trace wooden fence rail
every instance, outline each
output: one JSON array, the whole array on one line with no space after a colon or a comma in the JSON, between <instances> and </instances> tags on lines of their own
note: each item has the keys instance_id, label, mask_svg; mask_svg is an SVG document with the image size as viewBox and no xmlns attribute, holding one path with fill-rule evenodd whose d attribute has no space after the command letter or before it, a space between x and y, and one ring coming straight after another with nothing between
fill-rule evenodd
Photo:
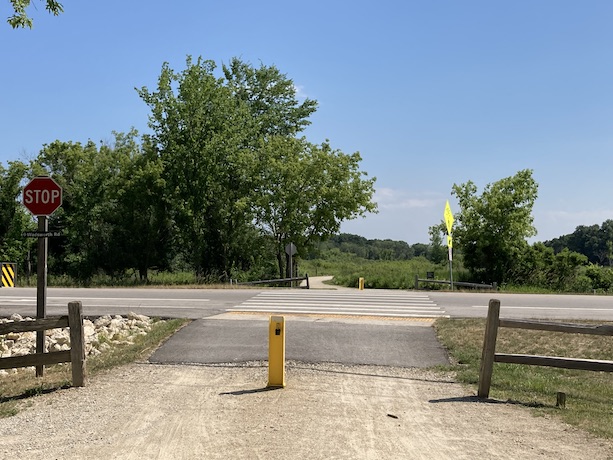
<instances>
[{"instance_id":1,"label":"wooden fence rail","mask_svg":"<svg viewBox=\"0 0 613 460\"><path fill-rule=\"evenodd\" d=\"M43 331L49 329L69 327L71 349L66 351L43 353L38 353L21 356L14 356L0 359L0 369L7 369L34 366L40 366L68 362L72 362L72 376L73 386L85 386L85 346L83 326L82 307L81 302L76 301L68 303L68 316L62 316L50 317L28 321L13 322L0 324L0 335L11 333L17 333Z\"/></svg>"},{"instance_id":2,"label":"wooden fence rail","mask_svg":"<svg viewBox=\"0 0 613 460\"><path fill-rule=\"evenodd\" d=\"M541 322L526 320L518 320L500 319L500 301L492 298L489 303L479 378L478 393L478 398L488 398L490 388L494 362L544 366L560 368L597 371L613 372L613 361L582 359L563 357L539 356L531 355L495 353L497 336L499 327L518 328L522 329L609 336L613 336L613 326L605 325L584 325L563 323Z\"/></svg>"},{"instance_id":3,"label":"wooden fence rail","mask_svg":"<svg viewBox=\"0 0 613 460\"><path fill-rule=\"evenodd\" d=\"M449 280L423 279L421 279L417 274L415 277L415 290L419 290L419 283L424 283L445 284L451 286L452 283L453 286L473 288L476 289L490 289L497 290L497 283L489 284L474 283L464 282L458 282L454 281L453 283Z\"/></svg>"},{"instance_id":4,"label":"wooden fence rail","mask_svg":"<svg viewBox=\"0 0 613 460\"><path fill-rule=\"evenodd\" d=\"M295 277L279 279L275 279L263 280L247 282L234 282L235 285L249 285L270 284L284 284L289 283L291 287L296 282L306 281L305 289L310 289L308 273L303 277ZM232 279L229 284L233 284Z\"/></svg>"}]
</instances>

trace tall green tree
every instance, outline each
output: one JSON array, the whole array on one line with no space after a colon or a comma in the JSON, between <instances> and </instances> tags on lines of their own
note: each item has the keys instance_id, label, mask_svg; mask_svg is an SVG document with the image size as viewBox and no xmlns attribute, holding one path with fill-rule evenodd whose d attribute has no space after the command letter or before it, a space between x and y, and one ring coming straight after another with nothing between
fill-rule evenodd
<instances>
[{"instance_id":1,"label":"tall green tree","mask_svg":"<svg viewBox=\"0 0 613 460\"><path fill-rule=\"evenodd\" d=\"M458 185L454 184L451 193L457 197L461 212L455 216L457 224L454 233L455 242L460 248L464 257L464 265L470 272L475 281L492 282L506 282L513 272L514 265L528 246L526 239L537 234L533 224L532 209L537 196L538 185L532 177L532 170L527 169L520 171L513 176L502 179L486 186L482 194L478 196L476 185L471 181Z\"/></svg>"},{"instance_id":2,"label":"tall green tree","mask_svg":"<svg viewBox=\"0 0 613 460\"><path fill-rule=\"evenodd\" d=\"M31 216L17 200L22 190L22 183L26 176L27 170L27 166L23 162L16 161L8 163L8 169L0 164L0 261L20 263L24 261L31 242L21 236L22 232L31 228L33 222Z\"/></svg>"},{"instance_id":3,"label":"tall green tree","mask_svg":"<svg viewBox=\"0 0 613 460\"><path fill-rule=\"evenodd\" d=\"M161 177L166 185L173 218L179 231L181 247L197 273L226 279L233 271L249 269L273 241L280 271L283 272L283 245L288 239L305 249L314 242L338 231L341 221L372 211L377 207L371 202L374 179L366 179L359 169L360 154L347 155L331 148L329 144L315 145L294 137L309 124L308 117L316 110L316 102L308 99L299 102L293 81L273 66L254 67L235 58L222 68L220 77L216 76L217 65L212 61L188 57L184 71L176 72L164 63L155 91L144 87L137 91L151 110L149 125L153 132L149 140L161 161L163 171Z\"/></svg>"},{"instance_id":4,"label":"tall green tree","mask_svg":"<svg viewBox=\"0 0 613 460\"><path fill-rule=\"evenodd\" d=\"M284 247L289 243L295 243L303 255L316 243L338 232L342 221L364 215L368 212L376 212L376 205L372 200L375 178L370 179L358 168L361 158L358 152L350 155L334 149L327 143L319 145L312 144L303 139L280 136L275 136L262 141L258 154L259 165L256 174L260 181L257 187L254 205L256 220L262 231L274 240L280 276L284 277L285 255Z\"/></svg>"},{"instance_id":5,"label":"tall green tree","mask_svg":"<svg viewBox=\"0 0 613 460\"><path fill-rule=\"evenodd\" d=\"M163 171L162 178L165 182L172 205L172 212L180 233L180 242L186 256L200 275L227 277L231 269L242 262L250 247L247 238L253 234L252 219L248 216L249 208L246 198L253 188L253 177L249 174L254 155L253 146L257 137L254 120L246 104L236 99L223 80L214 75L215 63L198 58L195 62L188 56L185 70L175 73L166 62L163 66L156 91L144 87L137 91L150 108L149 125L153 131L150 141L162 161Z\"/></svg>"},{"instance_id":6,"label":"tall green tree","mask_svg":"<svg viewBox=\"0 0 613 460\"><path fill-rule=\"evenodd\" d=\"M12 28L32 28L33 24L33 21L26 11L33 1L30 0L9 0L14 14L8 18L7 21ZM57 16L63 12L63 5L56 0L44 0L45 9L51 14Z\"/></svg>"},{"instance_id":7,"label":"tall green tree","mask_svg":"<svg viewBox=\"0 0 613 460\"><path fill-rule=\"evenodd\" d=\"M90 140L86 144L55 141L43 147L36 160L35 168L42 169L53 177L63 189L63 204L50 218L50 228L62 230L64 237L50 240L49 248L50 256L50 270L69 274L77 279L86 280L99 271L114 272L121 257L113 239L113 224L109 218L117 203L112 197L116 185L114 181L126 163L111 147L104 145L99 148Z\"/></svg>"},{"instance_id":8,"label":"tall green tree","mask_svg":"<svg viewBox=\"0 0 613 460\"><path fill-rule=\"evenodd\" d=\"M608 265L609 267L613 266L613 220L608 219L602 223L600 229L600 236L601 242L599 246L599 251L598 255L602 265Z\"/></svg>"},{"instance_id":9,"label":"tall green tree","mask_svg":"<svg viewBox=\"0 0 613 460\"><path fill-rule=\"evenodd\" d=\"M86 281L97 273L122 276L126 269L137 269L143 280L147 280L147 272L150 267L168 268L173 253L170 248L174 229L170 215L167 210L166 190L161 175L161 166L159 158L140 146L137 132L133 130L128 133L114 133L114 142L99 146L90 141L85 144L56 141L44 147L33 165L34 172L50 173L63 188L63 206L50 217L50 228L63 230L63 237L50 240L50 269L60 273L68 273L76 279Z\"/></svg>"},{"instance_id":10,"label":"tall green tree","mask_svg":"<svg viewBox=\"0 0 613 460\"><path fill-rule=\"evenodd\" d=\"M121 170L113 182L114 186L107 198L117 203L109 211L108 219L111 223L115 247L121 258L116 261L116 268L120 270L128 268L137 270L142 281L148 281L148 270L153 267L163 270L170 269L172 260L176 252L174 242L176 231L166 191L165 182L162 177L163 169L161 161L153 149L145 142L142 146L138 144L137 132L133 130L126 134L116 133L113 148L123 164Z\"/></svg>"}]
</instances>

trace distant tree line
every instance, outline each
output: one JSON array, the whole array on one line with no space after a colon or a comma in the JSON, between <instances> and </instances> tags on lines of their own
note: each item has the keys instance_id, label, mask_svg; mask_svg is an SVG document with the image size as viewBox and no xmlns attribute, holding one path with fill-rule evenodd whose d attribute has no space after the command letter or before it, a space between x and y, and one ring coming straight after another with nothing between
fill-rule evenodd
<instances>
[{"instance_id":1,"label":"distant tree line","mask_svg":"<svg viewBox=\"0 0 613 460\"><path fill-rule=\"evenodd\" d=\"M235 58L219 70L213 61L188 59L184 71L176 72L164 63L156 89L141 88L137 91L151 110L149 121L151 133L140 137L136 131L114 134L114 139L107 143L55 141L45 146L29 165L16 161L0 168L0 260L23 263L25 269L36 242L23 239L21 232L35 228L34 220L20 203L20 195L27 178L42 174L51 176L63 187L63 206L50 217L49 229L62 231L63 237L49 239L49 273L67 275L84 282L99 274L121 277L135 271L146 282L149 270L191 270L202 280L223 281L232 278L284 277L288 272L284 247L292 241L303 255L315 244L338 232L341 222L377 210L372 199L375 181L360 170L360 153L346 154L325 142L317 145L298 135L307 125L317 105L312 99L298 101L293 81L273 66L254 67Z\"/></svg>"},{"instance_id":2,"label":"distant tree line","mask_svg":"<svg viewBox=\"0 0 613 460\"><path fill-rule=\"evenodd\" d=\"M589 226L582 225L577 227L573 233L566 235L544 242L544 245L553 249L556 254L566 249L583 254L587 257L590 263L609 267L613 266L613 220L610 219L605 221L600 225L597 224Z\"/></svg>"},{"instance_id":3,"label":"distant tree line","mask_svg":"<svg viewBox=\"0 0 613 460\"><path fill-rule=\"evenodd\" d=\"M403 241L396 241L389 239L368 239L364 237L352 234L342 233L340 234L331 236L329 239L319 244L318 248L320 252L334 249L338 249L340 252L352 254L365 259L372 260L409 260L420 256L425 257L430 260L431 249L429 244L419 243L411 245ZM314 253L310 256L315 256L318 254Z\"/></svg>"}]
</instances>

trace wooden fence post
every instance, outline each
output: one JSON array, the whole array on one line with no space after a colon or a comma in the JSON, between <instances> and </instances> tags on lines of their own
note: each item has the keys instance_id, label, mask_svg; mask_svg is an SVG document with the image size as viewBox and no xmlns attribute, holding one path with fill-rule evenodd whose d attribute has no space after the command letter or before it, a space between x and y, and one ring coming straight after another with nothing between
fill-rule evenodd
<instances>
[{"instance_id":1,"label":"wooden fence post","mask_svg":"<svg viewBox=\"0 0 613 460\"><path fill-rule=\"evenodd\" d=\"M80 301L73 301L68 304L68 315L71 349L70 351L72 367L72 378L73 386L83 387L85 383L85 346L82 315L82 305Z\"/></svg>"},{"instance_id":2,"label":"wooden fence post","mask_svg":"<svg viewBox=\"0 0 613 460\"><path fill-rule=\"evenodd\" d=\"M486 324L484 342L481 361L478 390L478 398L488 398L490 388L493 369L498 328L499 324L500 306L500 301L492 298L489 302L488 313Z\"/></svg>"}]
</instances>

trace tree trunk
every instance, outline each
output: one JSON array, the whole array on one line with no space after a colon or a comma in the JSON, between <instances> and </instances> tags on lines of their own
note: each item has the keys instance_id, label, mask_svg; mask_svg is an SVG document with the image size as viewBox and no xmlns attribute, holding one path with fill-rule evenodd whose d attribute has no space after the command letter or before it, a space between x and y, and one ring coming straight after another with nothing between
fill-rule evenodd
<instances>
[{"instance_id":1,"label":"tree trunk","mask_svg":"<svg viewBox=\"0 0 613 460\"><path fill-rule=\"evenodd\" d=\"M148 270L146 266L144 267L140 267L139 270L139 276L141 281L149 282L148 281Z\"/></svg>"},{"instance_id":2,"label":"tree trunk","mask_svg":"<svg viewBox=\"0 0 613 460\"><path fill-rule=\"evenodd\" d=\"M278 249L277 252L277 257L279 272L279 278L283 278L284 268L283 258L282 253L280 249Z\"/></svg>"}]
</instances>

